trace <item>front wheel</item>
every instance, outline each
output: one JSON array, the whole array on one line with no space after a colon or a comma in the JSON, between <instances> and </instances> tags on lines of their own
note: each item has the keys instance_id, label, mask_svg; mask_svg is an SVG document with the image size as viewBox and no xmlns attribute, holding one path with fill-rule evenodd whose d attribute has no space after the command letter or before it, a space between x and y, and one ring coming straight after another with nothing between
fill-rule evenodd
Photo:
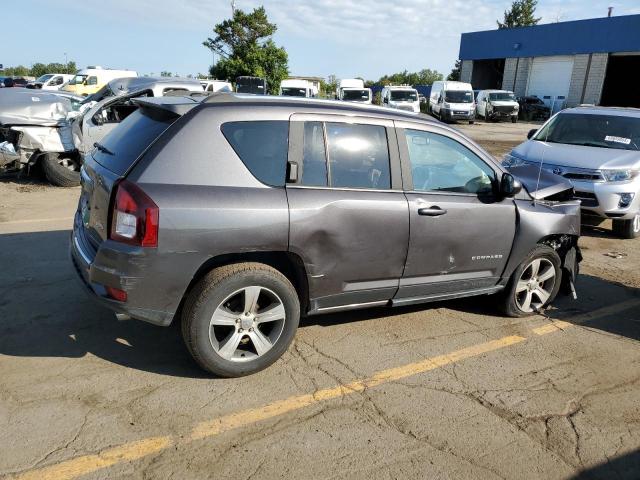
<instances>
[{"instance_id":1,"label":"front wheel","mask_svg":"<svg viewBox=\"0 0 640 480\"><path fill-rule=\"evenodd\" d=\"M296 290L286 277L272 267L258 263L240 263L214 269L197 284L189 295L182 316L182 333L186 345L195 360L203 369L222 377L237 377L254 373L266 368L280 358L292 341L298 326L300 314L300 305Z\"/></svg>"},{"instance_id":2,"label":"front wheel","mask_svg":"<svg viewBox=\"0 0 640 480\"><path fill-rule=\"evenodd\" d=\"M640 213L637 213L633 219L625 220L613 220L613 230L615 234L625 239L632 239L636 238L640 236Z\"/></svg>"},{"instance_id":3,"label":"front wheel","mask_svg":"<svg viewBox=\"0 0 640 480\"><path fill-rule=\"evenodd\" d=\"M503 294L503 302L502 309L507 316L514 317L524 317L538 313L552 302L555 298L561 285L561 260L556 251L545 245L537 245L527 256L514 272Z\"/></svg>"},{"instance_id":4,"label":"front wheel","mask_svg":"<svg viewBox=\"0 0 640 480\"><path fill-rule=\"evenodd\" d=\"M43 170L47 179L51 184L62 187L72 187L80 185L80 162L70 154L60 154L48 153L42 157Z\"/></svg>"}]
</instances>

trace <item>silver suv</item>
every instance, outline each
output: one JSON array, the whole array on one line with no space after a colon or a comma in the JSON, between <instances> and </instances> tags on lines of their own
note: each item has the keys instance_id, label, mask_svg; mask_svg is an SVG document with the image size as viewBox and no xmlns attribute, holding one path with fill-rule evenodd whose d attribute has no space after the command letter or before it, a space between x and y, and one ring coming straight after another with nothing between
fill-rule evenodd
<instances>
[{"instance_id":1,"label":"silver suv","mask_svg":"<svg viewBox=\"0 0 640 480\"><path fill-rule=\"evenodd\" d=\"M429 118L376 107L326 101L221 94L198 104L180 97L134 100L139 106L87 155L81 173L82 189L71 239L71 255L79 277L91 296L123 317L131 317L164 326L180 320L185 343L200 366L220 376L240 376L263 369L281 356L293 339L300 316L377 306L405 305L467 296L496 294L496 302L508 316L527 316L549 305L562 286L571 286L578 265L579 202L562 200L572 186L554 175L543 175L540 190L528 192L488 154L459 132ZM539 178L536 170L519 169L521 177ZM559 186L546 184L548 177L560 180Z\"/></svg>"},{"instance_id":2,"label":"silver suv","mask_svg":"<svg viewBox=\"0 0 640 480\"><path fill-rule=\"evenodd\" d=\"M575 198L581 200L583 212L588 215L612 219L614 231L624 238L634 238L640 236L640 111L632 108L590 107L578 107L565 110L555 115L539 130L529 132L529 140L515 148L505 157L503 165L507 167L522 165L536 165L572 181L575 187Z\"/></svg>"}]
</instances>

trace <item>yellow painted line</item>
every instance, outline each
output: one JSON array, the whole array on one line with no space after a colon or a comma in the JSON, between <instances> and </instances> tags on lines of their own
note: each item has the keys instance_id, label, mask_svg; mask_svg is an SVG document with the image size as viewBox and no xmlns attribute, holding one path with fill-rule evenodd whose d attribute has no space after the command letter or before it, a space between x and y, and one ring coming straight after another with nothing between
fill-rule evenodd
<instances>
[{"instance_id":1,"label":"yellow painted line","mask_svg":"<svg viewBox=\"0 0 640 480\"><path fill-rule=\"evenodd\" d=\"M349 395L376 386L440 368L440 367L504 348L525 341L523 336L508 336L499 339L468 347L449 353L429 358L413 363L380 371L368 378L302 395L294 396L259 407L225 415L210 421L197 424L186 438L179 443L188 442L213 436L301 409L320 402ZM77 457L54 465L25 472L14 477L17 480L69 480L116 464L135 460L161 451L177 443L167 436L145 439L111 448L96 454Z\"/></svg>"},{"instance_id":2,"label":"yellow painted line","mask_svg":"<svg viewBox=\"0 0 640 480\"><path fill-rule=\"evenodd\" d=\"M500 339L469 347L447 354L426 359L422 361L378 372L370 378L318 391L312 394L291 397L268 405L235 413L196 425L192 431L190 438L194 440L216 435L247 425L278 416L323 401L352 394L381 384L399 380L404 378L436 369L443 366L499 349L524 341L525 337L515 336L508 336Z\"/></svg>"},{"instance_id":3,"label":"yellow painted line","mask_svg":"<svg viewBox=\"0 0 640 480\"><path fill-rule=\"evenodd\" d=\"M532 329L534 334L539 335L544 335L550 333L556 332L560 330L564 330L574 325L568 322L560 321L557 320L550 323L540 327Z\"/></svg>"},{"instance_id":4,"label":"yellow painted line","mask_svg":"<svg viewBox=\"0 0 640 480\"><path fill-rule=\"evenodd\" d=\"M72 479L119 463L136 460L168 448L172 443L170 437L164 436L145 439L125 444L108 449L94 455L87 455L39 469L34 470L21 474L15 478L22 480L37 480Z\"/></svg>"}]
</instances>

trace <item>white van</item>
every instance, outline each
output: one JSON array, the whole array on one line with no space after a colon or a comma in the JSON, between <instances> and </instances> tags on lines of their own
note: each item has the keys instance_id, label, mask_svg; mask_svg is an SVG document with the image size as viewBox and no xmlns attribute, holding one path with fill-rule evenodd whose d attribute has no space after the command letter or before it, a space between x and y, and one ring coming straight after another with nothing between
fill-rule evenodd
<instances>
[{"instance_id":1,"label":"white van","mask_svg":"<svg viewBox=\"0 0 640 480\"><path fill-rule=\"evenodd\" d=\"M73 93L79 96L87 96L96 92L110 81L119 78L123 78L138 77L137 72L130 70L123 70L107 69L97 66L90 66L85 69L79 70L73 77L61 90Z\"/></svg>"},{"instance_id":2,"label":"white van","mask_svg":"<svg viewBox=\"0 0 640 480\"><path fill-rule=\"evenodd\" d=\"M345 101L368 104L372 104L372 92L370 88L365 88L363 79L344 79L340 81L336 94L336 99Z\"/></svg>"},{"instance_id":3,"label":"white van","mask_svg":"<svg viewBox=\"0 0 640 480\"><path fill-rule=\"evenodd\" d=\"M289 96L309 98L314 97L314 91L310 82L306 80L300 79L286 79L281 82L279 93L282 96Z\"/></svg>"},{"instance_id":4,"label":"white van","mask_svg":"<svg viewBox=\"0 0 640 480\"><path fill-rule=\"evenodd\" d=\"M233 85L229 82L221 80L213 80L199 79L200 82L205 92L233 92Z\"/></svg>"},{"instance_id":5,"label":"white van","mask_svg":"<svg viewBox=\"0 0 640 480\"><path fill-rule=\"evenodd\" d=\"M53 91L58 90L65 84L71 80L75 76L70 74L46 74L39 77L34 81L27 84L27 88L32 88Z\"/></svg>"},{"instance_id":6,"label":"white van","mask_svg":"<svg viewBox=\"0 0 640 480\"><path fill-rule=\"evenodd\" d=\"M408 85L401 85L397 86L390 86L384 87L381 93L381 97L382 107L391 108L414 113L420 113L420 104L418 91L414 88Z\"/></svg>"},{"instance_id":7,"label":"white van","mask_svg":"<svg viewBox=\"0 0 640 480\"><path fill-rule=\"evenodd\" d=\"M471 84L462 82L452 81L437 81L433 83L430 95L430 103L429 110L432 115L436 116L442 121L467 120L470 124L474 123L475 117L475 110L474 93Z\"/></svg>"}]
</instances>

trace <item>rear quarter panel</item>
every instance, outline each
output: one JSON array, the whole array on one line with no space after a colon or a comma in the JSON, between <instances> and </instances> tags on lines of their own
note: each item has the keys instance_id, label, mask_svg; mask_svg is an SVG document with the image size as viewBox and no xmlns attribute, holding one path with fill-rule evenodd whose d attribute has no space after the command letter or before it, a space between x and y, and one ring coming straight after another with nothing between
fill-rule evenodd
<instances>
[{"instance_id":1,"label":"rear quarter panel","mask_svg":"<svg viewBox=\"0 0 640 480\"><path fill-rule=\"evenodd\" d=\"M254 112L249 119L242 110L207 106L180 119L159 139L128 175L128 179L137 182L160 208L158 250L151 260L156 264L148 269L158 274L145 280L156 287L155 301L169 311L176 310L189 284L200 267L211 258L224 254L269 251L287 251L289 215L285 188L264 185L251 174L220 132L220 125L228 121L256 120L262 117ZM272 108L268 119L276 119Z\"/></svg>"}]
</instances>

